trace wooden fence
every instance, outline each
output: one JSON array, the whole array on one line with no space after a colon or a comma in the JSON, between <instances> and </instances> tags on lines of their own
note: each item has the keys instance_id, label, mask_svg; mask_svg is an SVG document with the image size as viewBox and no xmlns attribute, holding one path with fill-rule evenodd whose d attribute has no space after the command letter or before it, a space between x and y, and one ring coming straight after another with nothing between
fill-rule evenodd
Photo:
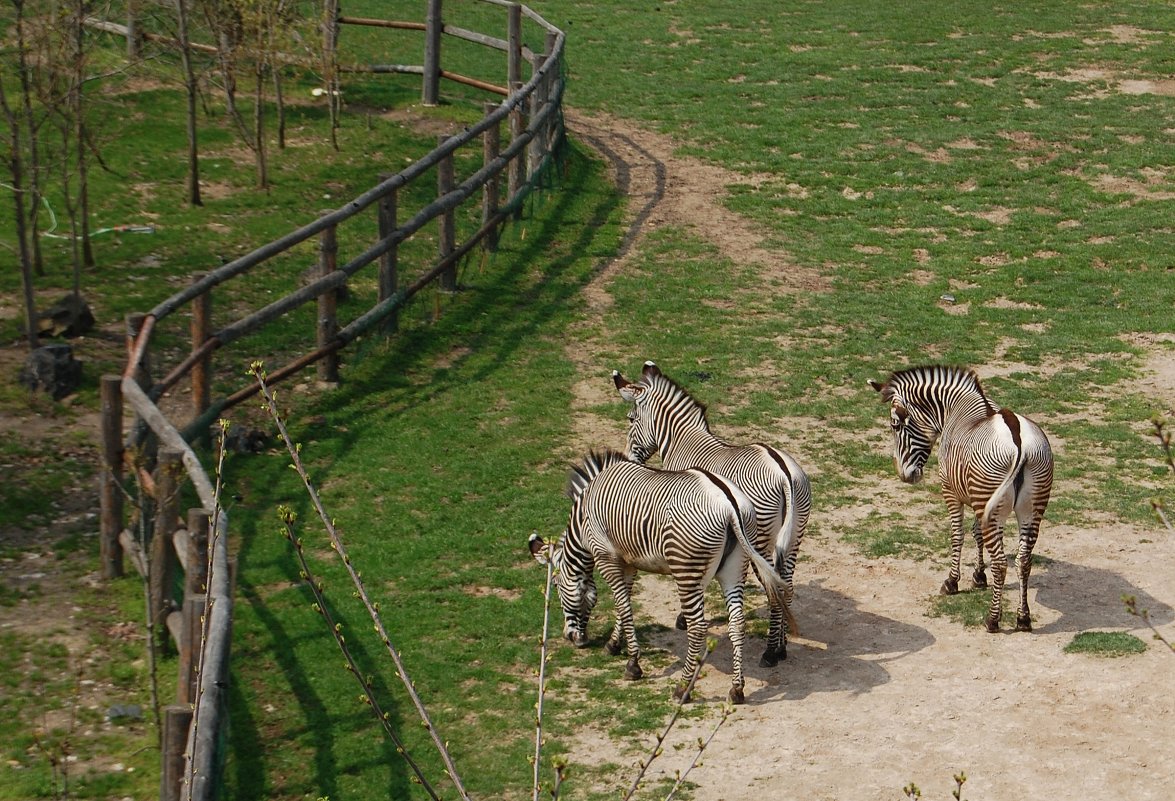
<instances>
[{"instance_id":1,"label":"wooden fence","mask_svg":"<svg viewBox=\"0 0 1175 801\"><path fill-rule=\"evenodd\" d=\"M338 380L338 352L365 332L394 332L398 311L427 285L455 289L458 262L477 247L493 251L500 227L520 215L523 202L551 164L564 138L562 110L565 35L528 7L500 0L479 0L504 8L506 37L499 39L441 23L441 0L429 0L427 23L398 23L341 17L326 37L333 47L342 25L372 25L425 32L424 63L421 67L373 68L368 71L421 73L424 101L435 102L442 77L504 96L500 103L486 103L484 118L455 136L443 137L427 155L336 209L220 267L193 275L190 284L146 313L127 316L128 357L123 373L102 378L101 564L104 578L121 576L125 558L149 578L149 613L158 633L168 631L180 654L177 702L167 707L164 725L161 799L211 799L218 793L223 762L233 600L228 517L191 442L204 438L218 416L260 391L254 382L212 399L212 355L314 300L317 304L315 330L302 356L266 373L271 385L314 365L321 380ZM215 330L212 324L212 290L316 238L318 254L315 275L308 284ZM441 35L453 36L505 51L507 65L504 86L448 72L440 67ZM435 220L437 225L437 259L408 284L402 285L398 246ZM188 355L165 371L154 359L150 343L164 323L174 321L190 308ZM376 273L379 294L374 305L351 321L339 321L336 298L349 279L366 269ZM344 262L338 254L338 229L375 214L377 238ZM141 521L138 534L124 529L124 480L131 472L155 512ZM437 196L402 222L401 190L435 173ZM192 403L188 421L171 420L156 404L184 380L190 382ZM456 242L455 210L471 200L480 200L480 227L463 242ZM453 155L463 148L479 149L482 167L458 183ZM181 520L177 499L185 476L201 503ZM543 42L539 52L522 44L524 19L535 26ZM179 572L183 572L183 598L173 594ZM124 431L124 408L132 414L130 429ZM521 82L527 63L531 77ZM510 135L502 147L502 128ZM502 202L503 175L508 185Z\"/></svg>"}]
</instances>

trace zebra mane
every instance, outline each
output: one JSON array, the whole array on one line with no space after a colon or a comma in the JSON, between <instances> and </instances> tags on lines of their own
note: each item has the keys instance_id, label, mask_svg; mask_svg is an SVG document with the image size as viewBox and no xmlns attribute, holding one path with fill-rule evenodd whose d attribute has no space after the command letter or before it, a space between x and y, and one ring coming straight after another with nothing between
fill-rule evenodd
<instances>
[{"instance_id":1,"label":"zebra mane","mask_svg":"<svg viewBox=\"0 0 1175 801\"><path fill-rule=\"evenodd\" d=\"M699 417L703 427L706 431L710 431L707 416L707 406L695 398L682 386L674 380L663 373L658 372L652 375L647 374L642 377L641 381L651 389L656 390L660 395L664 396L671 406L676 406L675 402L681 399L687 399Z\"/></svg>"},{"instance_id":2,"label":"zebra mane","mask_svg":"<svg viewBox=\"0 0 1175 801\"><path fill-rule=\"evenodd\" d=\"M973 369L967 367L944 365L928 365L909 368L892 373L886 383L887 387L897 386L903 388L919 387L928 385L949 386L972 391L980 395L989 407L993 406L983 390L978 376Z\"/></svg>"},{"instance_id":3,"label":"zebra mane","mask_svg":"<svg viewBox=\"0 0 1175 801\"><path fill-rule=\"evenodd\" d=\"M614 463L628 460L624 453L611 449L606 449L599 451L592 449L584 456L581 463L572 465L565 494L573 501L577 500L591 481L608 466Z\"/></svg>"}]
</instances>

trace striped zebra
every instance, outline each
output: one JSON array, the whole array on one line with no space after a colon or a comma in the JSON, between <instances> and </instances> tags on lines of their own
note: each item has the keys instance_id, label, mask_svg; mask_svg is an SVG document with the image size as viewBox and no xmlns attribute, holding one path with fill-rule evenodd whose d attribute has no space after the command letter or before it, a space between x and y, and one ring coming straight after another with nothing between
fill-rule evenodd
<instances>
[{"instance_id":1,"label":"striped zebra","mask_svg":"<svg viewBox=\"0 0 1175 801\"><path fill-rule=\"evenodd\" d=\"M727 606L733 654L733 675L729 699L737 704L744 702L742 653L745 631L743 580L749 559L774 580L766 583L767 594L781 603L785 586L751 544L745 531L754 523L754 503L734 485L704 470L662 471L634 463L617 451L590 452L572 473L567 494L574 500L568 524L551 556L558 570L556 581L565 620L564 635L579 648L587 644L587 620L596 599L592 568L597 568L614 595L617 621L605 648L613 655L628 647L627 679L642 678L630 593L638 570L672 576L688 623L688 653L675 697L682 698L705 648L704 589L717 577ZM531 535L530 550L540 561L551 550L538 535Z\"/></svg>"},{"instance_id":2,"label":"striped zebra","mask_svg":"<svg viewBox=\"0 0 1175 801\"><path fill-rule=\"evenodd\" d=\"M924 366L894 372L884 383L868 382L890 406L890 424L893 434L895 467L903 482L918 483L935 442L939 442L939 473L951 520L952 565L940 593L949 595L958 592L966 506L975 512L972 531L977 547L977 565L973 577L976 588L987 587L983 548L990 554L993 583L992 600L984 623L990 633L999 631L1003 587L1007 570L1003 541L1003 523L1014 511L1019 525L1018 567L1020 583L1020 601L1015 629L1029 632L1032 627L1027 595L1032 553L1052 488L1053 458L1048 439L1040 427L1026 417L995 406L985 394L975 373L968 368Z\"/></svg>"},{"instance_id":3,"label":"striped zebra","mask_svg":"<svg viewBox=\"0 0 1175 801\"><path fill-rule=\"evenodd\" d=\"M782 605L771 603L767 646L759 665L770 668L786 657L787 633L798 634L790 609L794 591L794 568L811 509L811 490L808 475L788 453L764 444L730 445L711 433L706 418L706 408L677 383L663 374L653 361L645 361L639 382L629 382L617 371L613 371L613 381L622 398L634 404L629 412L628 457L642 464L660 451L663 468L676 471L696 466L726 477L752 498L756 511L754 542L758 553L772 561L787 586Z\"/></svg>"}]
</instances>

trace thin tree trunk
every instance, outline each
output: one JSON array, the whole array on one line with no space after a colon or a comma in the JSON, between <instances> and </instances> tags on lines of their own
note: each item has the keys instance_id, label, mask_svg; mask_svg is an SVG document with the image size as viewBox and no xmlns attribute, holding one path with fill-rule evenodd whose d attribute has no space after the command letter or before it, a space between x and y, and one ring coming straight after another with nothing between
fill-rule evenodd
<instances>
[{"instance_id":1,"label":"thin tree trunk","mask_svg":"<svg viewBox=\"0 0 1175 801\"><path fill-rule=\"evenodd\" d=\"M198 85L192 61L191 49L189 43L187 0L175 0L176 5L179 43L187 96L188 179L188 203L193 206L202 206L199 182L199 159L197 135L197 119Z\"/></svg>"},{"instance_id":2,"label":"thin tree trunk","mask_svg":"<svg viewBox=\"0 0 1175 801\"><path fill-rule=\"evenodd\" d=\"M2 81L0 81L0 107L8 126L10 155L9 166L9 176L12 182L14 207L14 218L17 238L25 311L26 333L30 350L35 350L39 345L36 327L36 316L33 292L33 275L31 255L29 250L23 182L23 167L21 143L21 121L8 102ZM19 20L23 8L21 2L14 2Z\"/></svg>"},{"instance_id":3,"label":"thin tree trunk","mask_svg":"<svg viewBox=\"0 0 1175 801\"><path fill-rule=\"evenodd\" d=\"M27 216L20 222L26 232L25 249L31 247L31 265L37 277L44 276L44 265L39 238L38 214L41 202L40 179L41 167L37 142L38 126L32 104L34 89L32 85L28 60L29 45L25 38L25 0L11 0L16 16L17 47L19 54L19 74L24 125L28 135L28 154L27 169L21 170L27 176L29 203L25 210ZM36 325L34 320L30 325Z\"/></svg>"},{"instance_id":4,"label":"thin tree trunk","mask_svg":"<svg viewBox=\"0 0 1175 801\"><path fill-rule=\"evenodd\" d=\"M255 69L254 126L253 134L255 162L257 173L257 184L259 188L268 190L267 162L264 135L264 111L263 106L264 100L265 70L264 61L259 48Z\"/></svg>"},{"instance_id":5,"label":"thin tree trunk","mask_svg":"<svg viewBox=\"0 0 1175 801\"><path fill-rule=\"evenodd\" d=\"M340 103L337 55L339 0L324 0L323 25L323 74L329 111L331 144L335 151L339 150L337 131L339 127Z\"/></svg>"}]
</instances>

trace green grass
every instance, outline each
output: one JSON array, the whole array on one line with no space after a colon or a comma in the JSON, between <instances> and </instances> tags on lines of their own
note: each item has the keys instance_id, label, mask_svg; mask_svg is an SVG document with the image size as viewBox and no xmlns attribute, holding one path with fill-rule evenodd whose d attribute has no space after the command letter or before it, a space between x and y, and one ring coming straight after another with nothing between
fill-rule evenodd
<instances>
[{"instance_id":1,"label":"green grass","mask_svg":"<svg viewBox=\"0 0 1175 801\"><path fill-rule=\"evenodd\" d=\"M1088 631L1075 635L1072 641L1064 647L1065 653L1077 653L1103 657L1120 657L1144 652L1147 646L1143 640L1131 634L1124 632L1110 632Z\"/></svg>"},{"instance_id":2,"label":"green grass","mask_svg":"<svg viewBox=\"0 0 1175 801\"><path fill-rule=\"evenodd\" d=\"M1085 83L1057 78L1094 66L1131 79L1168 77L1167 48L1154 32L1175 29L1175 8L1154 1L1075 6L1031 1L961 9L923 2L886 6L850 0L782 8L776 3L631 5L548 0L537 10L568 33L569 105L614 114L677 138L679 152L731 170L727 202L770 247L829 279L830 291L778 291L716 246L708 230L672 224L655 229L607 286L613 305L589 318L578 293L620 245L623 208L602 164L579 146L570 152L554 189L537 195L492 260L465 264L457 296L426 295L402 315L403 329L394 339L366 338L344 354L342 387L323 393L301 378L278 388L303 453L475 798L527 794L540 574L523 549L531 530L555 537L565 521L564 466L571 457L578 374L567 353L586 337L603 347L598 381L652 357L708 405L717 431L749 430L788 447L818 474L812 531L851 540L864 557L927 558L945 548L947 514L932 488L902 487L892 473L883 410L865 381L914 362L1023 363L1027 368L984 383L994 400L1030 415L1065 444L1039 550L1047 553L1051 525L1103 520L1153 527L1149 498L1164 488L1158 456L1138 426L1156 411L1157 399L1123 389L1141 370L1139 341L1175 332L1170 258L1175 240L1165 202L1122 190L1129 182L1170 193L1169 136L1175 117L1170 98L1113 91L1113 78ZM92 191L96 227L153 220L154 235L106 234L95 240L99 264L83 278L100 324L116 329L126 312L147 310L189 280L340 204L434 145L428 126L477 119L483 96L447 83L438 109L420 108L418 80L403 76L348 77L341 152L328 148L323 108L303 104L290 111L296 145L273 155L274 188L255 192L247 156L216 110L201 125L204 177L215 189L200 210L184 206L182 104L160 77L173 66L162 60L144 80L103 98L96 132L110 172L94 171ZM238 570L227 794L240 798L423 796L372 723L304 591L273 511L280 502L294 507L335 611L415 754L433 777L442 774L324 541L283 453L231 457L225 474ZM668 712L668 686L618 681L623 665L595 648L579 651L557 644L549 746L560 753L583 716L625 741L645 736ZM92 479L92 460L37 460L27 440L0 445L0 466L19 477L0 492L0 525L32 528L46 521L26 512L34 499ZM218 393L244 384L247 362L262 356L271 370L302 347L308 311L219 355ZM942 515L927 531L873 511L856 532L840 529L827 513L867 502L853 489L881 478ZM309 245L214 299L217 320L285 291L316 256ZM417 41L347 28L343 43L361 62L415 61ZM98 376L120 366L121 344L88 342L84 387L71 409L96 410ZM981 625L986 591L936 599L933 612ZM66 251L47 241L47 273L37 285L49 297L69 286ZM454 44L447 69L500 73L501 61ZM160 330L159 352L173 363L187 336L182 312ZM629 756L618 753L611 766L571 777L568 798L597 780L615 782ZM420 269L436 248L428 233L401 250L402 270ZM498 10L462 3L445 21L476 30ZM135 654L121 654L103 678L121 690L136 682ZM73 414L8 389L0 402L23 413ZM343 314L365 310L376 288L364 275ZM341 230L340 252L352 252L374 232ZM252 404L233 413L233 424L268 427ZM1107 34L1113 25L1139 28L1141 41L1124 45ZM426 120L419 130L382 116L387 109ZM15 271L0 272L0 292L17 297ZM388 14L379 4L358 2L348 14ZM40 778L14 797L50 795ZM289 87L300 98L316 83L305 75ZM426 201L427 180L401 202ZM18 325L6 317L0 335L14 341ZM937 303L943 293L957 296L953 315ZM69 683L55 677L52 694L68 698ZM594 410L624 419L620 402ZM29 725L23 706L4 717ZM108 794L142 796L139 786ZM23 602L11 589L0 604Z\"/></svg>"},{"instance_id":3,"label":"green grass","mask_svg":"<svg viewBox=\"0 0 1175 801\"><path fill-rule=\"evenodd\" d=\"M944 617L968 627L983 627L991 601L991 590L961 590L958 594L932 596L929 602L929 616L934 617ZM1005 620L1012 611L1012 605L1009 599L1009 594L1006 589L1002 599L1002 615Z\"/></svg>"}]
</instances>

